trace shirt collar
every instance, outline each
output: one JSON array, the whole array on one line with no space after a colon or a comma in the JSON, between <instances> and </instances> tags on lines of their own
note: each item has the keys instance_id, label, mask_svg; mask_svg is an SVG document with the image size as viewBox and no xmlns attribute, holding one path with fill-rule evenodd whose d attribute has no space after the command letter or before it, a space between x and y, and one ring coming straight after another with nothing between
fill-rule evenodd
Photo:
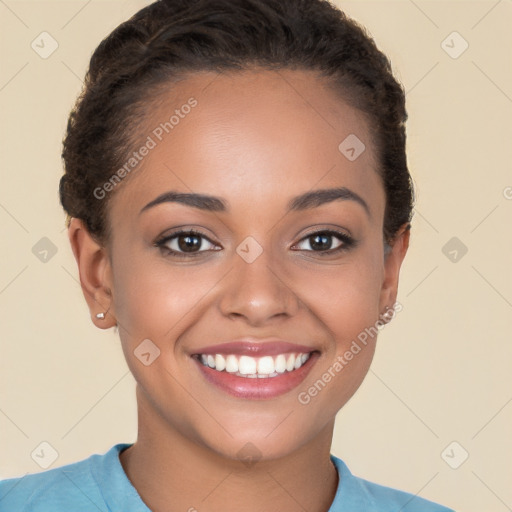
<instances>
[{"instance_id":1,"label":"shirt collar","mask_svg":"<svg viewBox=\"0 0 512 512\"><path fill-rule=\"evenodd\" d=\"M120 453L134 443L120 443L115 445L103 456L93 456L95 464L95 469L92 476L97 479L97 484L101 491L109 510L130 510L130 512L151 512L138 493L125 473L119 458ZM331 454L331 460L336 468L339 477L337 490L332 504L328 512L352 512L356 510L365 510L365 512L372 512L377 511L375 504L358 478L354 477L344 462Z\"/></svg>"},{"instance_id":2,"label":"shirt collar","mask_svg":"<svg viewBox=\"0 0 512 512\"><path fill-rule=\"evenodd\" d=\"M103 456L97 456L93 473L93 477L97 479L97 484L101 491L104 499L109 511L152 512L143 501L135 488L127 476L119 458L119 453L130 446L134 443L120 443L115 445Z\"/></svg>"},{"instance_id":3,"label":"shirt collar","mask_svg":"<svg viewBox=\"0 0 512 512\"><path fill-rule=\"evenodd\" d=\"M355 510L363 510L366 512L377 512L377 508L375 503L359 479L354 476L343 461L331 454L330 458L334 464L338 472L339 479L337 491L332 504L328 512L352 512Z\"/></svg>"}]
</instances>

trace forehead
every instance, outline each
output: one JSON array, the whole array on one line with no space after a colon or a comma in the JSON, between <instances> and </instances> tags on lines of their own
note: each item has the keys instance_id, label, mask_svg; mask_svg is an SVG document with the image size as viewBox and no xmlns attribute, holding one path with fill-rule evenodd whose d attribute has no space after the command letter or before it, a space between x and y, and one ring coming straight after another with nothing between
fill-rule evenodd
<instances>
[{"instance_id":1,"label":"forehead","mask_svg":"<svg viewBox=\"0 0 512 512\"><path fill-rule=\"evenodd\" d=\"M385 197L377 167L366 119L362 113L349 105L312 72L296 70L248 71L232 73L201 72L168 86L150 108L140 128L140 142L150 147L135 170L116 192L110 204L112 226L115 230L116 219L138 213L143 206L166 190L213 195L225 198L230 207L254 205L255 210L268 209L270 204L284 207L290 198L310 190L343 186L356 191L369 202L376 218L383 215Z\"/></svg>"}]
</instances>

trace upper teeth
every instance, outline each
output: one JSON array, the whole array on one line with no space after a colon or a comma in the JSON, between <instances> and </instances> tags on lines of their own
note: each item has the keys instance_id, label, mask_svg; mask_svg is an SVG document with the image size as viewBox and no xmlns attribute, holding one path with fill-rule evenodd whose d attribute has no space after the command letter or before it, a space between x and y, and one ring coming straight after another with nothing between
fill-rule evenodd
<instances>
[{"instance_id":1,"label":"upper teeth","mask_svg":"<svg viewBox=\"0 0 512 512\"><path fill-rule=\"evenodd\" d=\"M243 355L239 356L231 354L226 356L219 354L212 355L201 354L200 359L203 364L218 371L224 371L245 377L274 377L286 371L292 371L301 367L310 357L309 353L294 353L290 354L280 354L274 357L270 356L265 356L258 358Z\"/></svg>"}]
</instances>

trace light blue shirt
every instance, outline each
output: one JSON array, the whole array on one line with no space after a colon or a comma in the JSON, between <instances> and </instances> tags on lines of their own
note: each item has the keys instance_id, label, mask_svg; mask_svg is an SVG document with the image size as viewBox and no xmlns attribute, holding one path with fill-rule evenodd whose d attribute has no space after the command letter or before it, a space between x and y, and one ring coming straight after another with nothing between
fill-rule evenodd
<instances>
[{"instance_id":1,"label":"light blue shirt","mask_svg":"<svg viewBox=\"0 0 512 512\"><path fill-rule=\"evenodd\" d=\"M81 461L33 474L28 474L22 477L0 480L0 512L151 512L129 480L120 462L119 453L132 444L122 443L115 445L103 454L95 454ZM334 500L328 512L455 512L452 510L408 493L375 484L354 476L342 460L331 455L339 475L339 483ZM200 512L200 503L195 506Z\"/></svg>"}]
</instances>

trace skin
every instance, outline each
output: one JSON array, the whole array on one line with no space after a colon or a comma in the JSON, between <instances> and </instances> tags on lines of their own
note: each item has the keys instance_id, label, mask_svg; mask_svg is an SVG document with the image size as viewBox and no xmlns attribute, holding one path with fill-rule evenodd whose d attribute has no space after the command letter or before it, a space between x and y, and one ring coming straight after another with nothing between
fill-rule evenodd
<instances>
[{"instance_id":1,"label":"skin","mask_svg":"<svg viewBox=\"0 0 512 512\"><path fill-rule=\"evenodd\" d=\"M326 512L333 501L339 478L329 459L335 415L357 390L368 370L375 350L376 336L306 406L298 402L298 393L308 389L350 346L353 340L396 302L399 271L409 243L409 232L402 225L386 258L382 247L385 195L364 116L333 93L313 72L296 70L251 71L235 74L198 73L170 87L166 99L150 111L141 140L193 95L199 104L150 152L139 169L119 186L108 205L112 235L106 247L95 242L79 219L72 219L68 233L93 323L104 330L117 324L126 361L137 382L138 440L120 455L123 468L146 504L152 511L295 511ZM276 337L316 348L321 354L300 387L268 401L234 398L207 382L190 356L197 349L243 336ZM177 260L152 244L175 227L196 228L204 233L200 256ZM345 186L358 194L369 204L370 216L357 201L333 201L308 210L286 213L288 200L312 190ZM228 212L208 212L178 203L163 203L138 214L145 205L167 190L202 193L223 198L229 205ZM350 233L358 242L356 247L324 257L308 235L330 228ZM352 133L366 144L366 150L352 163L338 149L339 143ZM142 365L133 352L143 339L150 339L162 351L150 366ZM264 251L252 264L241 258L235 250L248 235L254 238ZM249 467L236 455L250 440L262 457ZM104 321L94 315L109 308ZM344 243L332 236L333 249Z\"/></svg>"}]
</instances>

